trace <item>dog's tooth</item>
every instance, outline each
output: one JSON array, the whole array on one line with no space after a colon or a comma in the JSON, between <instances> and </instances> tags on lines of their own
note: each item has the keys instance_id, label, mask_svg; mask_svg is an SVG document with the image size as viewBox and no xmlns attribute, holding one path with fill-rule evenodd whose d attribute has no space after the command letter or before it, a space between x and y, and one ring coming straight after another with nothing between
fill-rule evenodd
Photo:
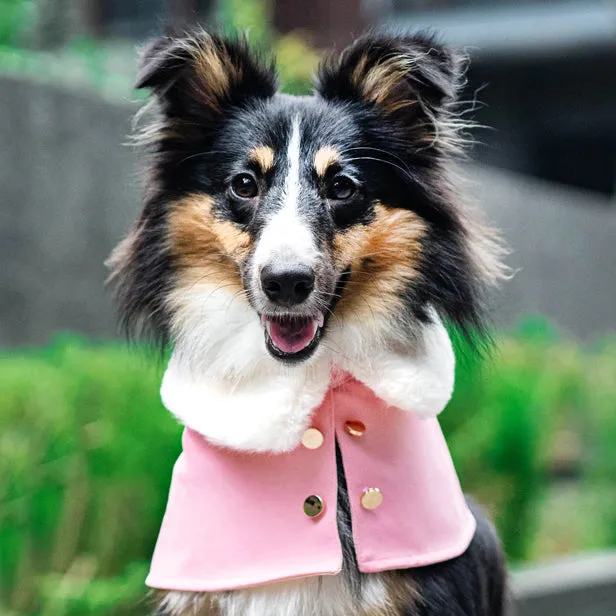
<instances>
[{"instance_id":1,"label":"dog's tooth","mask_svg":"<svg viewBox=\"0 0 616 616\"><path fill-rule=\"evenodd\" d=\"M324 323L324 316L322 312L319 312L317 315L316 320L318 328L319 327L323 327Z\"/></svg>"}]
</instances>

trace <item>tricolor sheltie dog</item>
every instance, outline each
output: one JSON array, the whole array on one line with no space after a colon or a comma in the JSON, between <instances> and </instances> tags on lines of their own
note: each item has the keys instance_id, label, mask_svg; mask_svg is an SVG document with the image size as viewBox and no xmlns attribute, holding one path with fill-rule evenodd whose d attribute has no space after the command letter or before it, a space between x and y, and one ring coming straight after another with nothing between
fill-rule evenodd
<instances>
[{"instance_id":1,"label":"tricolor sheltie dog","mask_svg":"<svg viewBox=\"0 0 616 616\"><path fill-rule=\"evenodd\" d=\"M155 118L141 133L151 153L144 206L133 231L110 259L122 316L129 329L181 350L199 369L238 378L269 360L289 371L305 369L323 358L368 357L384 344L401 351L415 345L424 326L437 316L470 336L482 331L485 290L503 276L498 239L463 203L450 166L465 144L457 98L465 62L431 36L370 34L321 61L312 96L297 97L278 92L275 67L250 50L245 40L198 33L178 37L166 36L150 44L143 53L136 87L152 89ZM211 595L171 591L159 593L159 614L178 616L344 616L499 616L505 612L506 586L501 550L489 522L473 507L479 527L466 553L442 564L378 574L378 585L354 566L354 550L343 468L339 467L338 526L346 563L334 580L307 577L257 592L247 589Z\"/></svg>"}]
</instances>

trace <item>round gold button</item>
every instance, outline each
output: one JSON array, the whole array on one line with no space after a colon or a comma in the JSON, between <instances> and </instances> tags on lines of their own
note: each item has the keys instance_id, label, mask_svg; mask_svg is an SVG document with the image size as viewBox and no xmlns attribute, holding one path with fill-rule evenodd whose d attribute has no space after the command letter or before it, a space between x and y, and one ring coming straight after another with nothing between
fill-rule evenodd
<instances>
[{"instance_id":1,"label":"round gold button","mask_svg":"<svg viewBox=\"0 0 616 616\"><path fill-rule=\"evenodd\" d=\"M324 441L324 436L318 429L314 428L309 428L302 434L301 441L302 445L308 449L317 449L321 447Z\"/></svg>"},{"instance_id":2,"label":"round gold button","mask_svg":"<svg viewBox=\"0 0 616 616\"><path fill-rule=\"evenodd\" d=\"M325 508L324 502L319 495L309 495L305 500L303 505L304 513L308 516L314 518L319 517L323 512Z\"/></svg>"},{"instance_id":3,"label":"round gold button","mask_svg":"<svg viewBox=\"0 0 616 616\"><path fill-rule=\"evenodd\" d=\"M366 430L365 424L359 421L350 420L345 422L344 428L347 433L352 436L359 437L363 435Z\"/></svg>"},{"instance_id":4,"label":"round gold button","mask_svg":"<svg viewBox=\"0 0 616 616\"><path fill-rule=\"evenodd\" d=\"M375 509L381 505L383 501L383 496L381 492L378 488L368 488L363 491L361 498L361 504L365 509L370 510Z\"/></svg>"}]
</instances>

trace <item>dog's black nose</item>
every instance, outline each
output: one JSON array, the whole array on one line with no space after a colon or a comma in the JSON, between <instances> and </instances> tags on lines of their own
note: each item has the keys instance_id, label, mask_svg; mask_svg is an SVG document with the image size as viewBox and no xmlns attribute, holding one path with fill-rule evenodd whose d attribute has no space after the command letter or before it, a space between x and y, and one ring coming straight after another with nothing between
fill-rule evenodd
<instances>
[{"instance_id":1,"label":"dog's black nose","mask_svg":"<svg viewBox=\"0 0 616 616\"><path fill-rule=\"evenodd\" d=\"M301 303L309 296L313 289L315 280L314 273L311 268L301 265L278 267L274 265L267 265L261 271L261 283L263 290L269 299L277 304L289 307Z\"/></svg>"}]
</instances>

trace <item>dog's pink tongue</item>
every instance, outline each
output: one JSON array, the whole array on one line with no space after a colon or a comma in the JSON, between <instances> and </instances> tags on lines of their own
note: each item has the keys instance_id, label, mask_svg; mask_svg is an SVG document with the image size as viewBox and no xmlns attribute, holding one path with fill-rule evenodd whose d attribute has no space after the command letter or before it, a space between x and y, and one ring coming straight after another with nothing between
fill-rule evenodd
<instances>
[{"instance_id":1,"label":"dog's pink tongue","mask_svg":"<svg viewBox=\"0 0 616 616\"><path fill-rule=\"evenodd\" d=\"M308 346L315 336L317 327L316 322L312 319L307 320L289 319L290 320L276 321L272 320L270 323L269 334L272 340L278 349L285 353L297 353Z\"/></svg>"}]
</instances>

